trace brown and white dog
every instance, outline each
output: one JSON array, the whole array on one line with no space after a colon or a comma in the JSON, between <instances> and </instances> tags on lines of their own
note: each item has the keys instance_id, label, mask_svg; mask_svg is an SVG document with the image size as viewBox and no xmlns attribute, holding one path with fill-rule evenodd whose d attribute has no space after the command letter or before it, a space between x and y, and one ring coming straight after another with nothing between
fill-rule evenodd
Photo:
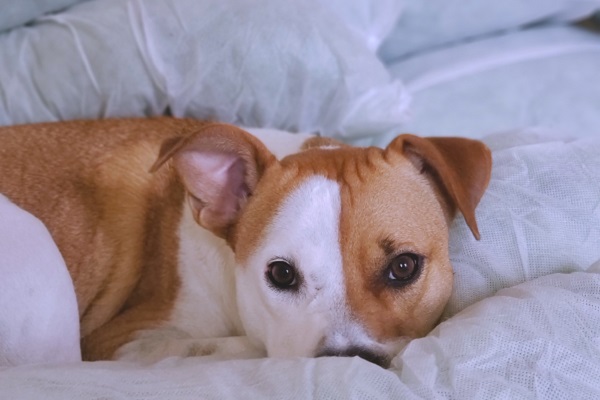
<instances>
[{"instance_id":1,"label":"brown and white dog","mask_svg":"<svg viewBox=\"0 0 600 400\"><path fill-rule=\"evenodd\" d=\"M384 366L407 339L425 335L436 325L452 290L453 273L448 254L448 225L457 210L461 212L475 237L479 237L474 211L490 179L491 155L482 142L459 138L423 138L401 134L386 149L351 147L320 138L309 139L280 160L255 136L235 126L181 119L159 118L50 123L0 128L0 193L44 222L65 259L74 284L79 311L82 353L85 360L116 359L154 361L170 356L198 356L227 357L357 355Z\"/></svg>"}]
</instances>

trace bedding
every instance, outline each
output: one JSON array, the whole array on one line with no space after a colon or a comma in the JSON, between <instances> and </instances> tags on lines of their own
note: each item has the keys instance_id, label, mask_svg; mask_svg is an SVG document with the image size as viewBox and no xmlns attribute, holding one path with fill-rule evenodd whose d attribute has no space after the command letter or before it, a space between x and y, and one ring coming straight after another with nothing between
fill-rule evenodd
<instances>
[{"instance_id":1,"label":"bedding","mask_svg":"<svg viewBox=\"0 0 600 400\"><path fill-rule=\"evenodd\" d=\"M455 287L442 322L432 333L405 346L387 371L358 358L278 359L212 361L206 358L170 359L144 366L122 362L73 363L0 368L0 397L13 398L298 398L597 398L600 393L600 150L599 78L600 36L571 27L544 24L573 20L599 7L596 0L509 1L503 2L454 1L382 0L260 2L260 12L240 0L193 2L189 0L96 0L84 2L59 13L40 16L68 5L68 0L45 1L43 6L18 18L0 14L0 30L36 18L32 23L0 34L0 125L65 119L164 114L215 118L239 124L336 135L356 144L385 146L398 132L410 131L422 135L460 135L483 139L493 150L494 166L491 184L476 213L483 239L475 242L460 215L451 226L450 252L455 271ZM19 251L12 239L31 240L37 248L30 262L45 259L60 267L62 261L40 223L0 198L0 251ZM21 217L26 230L15 237L2 210ZM394 31L378 51L389 64L377 59L375 51L394 26Z\"/></svg>"},{"instance_id":2,"label":"bedding","mask_svg":"<svg viewBox=\"0 0 600 400\"><path fill-rule=\"evenodd\" d=\"M434 136L463 136L478 138L490 133L529 127L549 128L573 137L593 137L599 134L600 120L600 91L595 83L600 81L600 34L579 28L562 26L547 26L496 36L433 51L391 64L389 68L393 76L403 81L412 99L407 119L402 125L402 131ZM395 135L394 130L385 134L354 140L356 144L385 146Z\"/></svg>"},{"instance_id":3,"label":"bedding","mask_svg":"<svg viewBox=\"0 0 600 400\"><path fill-rule=\"evenodd\" d=\"M450 231L450 255L455 271L455 287L446 311L446 319L426 337L411 341L395 358L389 371L357 358L279 359L215 361L204 358L171 358L152 365L143 366L121 362L108 362L25 366L0 370L0 390L10 398L96 398L255 398L259 397L294 398L379 398L383 396L407 398L555 398L592 396L600 390L596 385L600 369L598 341L600 337L600 182L600 139L561 140L559 133L524 130L493 135L484 139L493 150L494 166L490 185L477 210L481 241L474 240L462 218L457 218Z\"/></svg>"},{"instance_id":4,"label":"bedding","mask_svg":"<svg viewBox=\"0 0 600 400\"><path fill-rule=\"evenodd\" d=\"M589 15L595 10L600 9L600 0L514 0L492 1L468 0L406 0L404 10L394 28L384 42L379 52L383 59L389 62L397 61L419 53L427 52L438 48L505 32L515 31L529 26L577 20Z\"/></svg>"},{"instance_id":5,"label":"bedding","mask_svg":"<svg viewBox=\"0 0 600 400\"><path fill-rule=\"evenodd\" d=\"M12 124L70 119L171 114L175 116L217 120L249 126L270 127L287 130L355 135L370 130L388 129L404 120L408 97L400 81L392 80L387 70L371 49L397 17L396 4L388 1L374 3L356 0L347 4L368 15L360 18L344 8L339 17L333 9L316 0L246 2L238 0L172 0L167 2L154 0L104 0L83 2L62 13L42 17L33 27L17 28L0 37L0 124Z\"/></svg>"},{"instance_id":6,"label":"bedding","mask_svg":"<svg viewBox=\"0 0 600 400\"><path fill-rule=\"evenodd\" d=\"M24 363L43 363L52 360L63 362L81 361L79 339L79 324L76 298L72 281L60 252L52 240L50 234L41 221L12 203L5 197L0 194L0 276L4 287L0 292L0 365L16 365ZM21 333L16 329L5 329L4 324L8 326L21 326L26 327ZM16 290L25 290L28 296L16 292ZM52 347L46 344L53 343Z\"/></svg>"},{"instance_id":7,"label":"bedding","mask_svg":"<svg viewBox=\"0 0 600 400\"><path fill-rule=\"evenodd\" d=\"M61 10L83 0L42 0L26 1L0 0L0 10L3 10L0 14L0 32L12 28L17 27L43 15L47 13L53 12Z\"/></svg>"}]
</instances>

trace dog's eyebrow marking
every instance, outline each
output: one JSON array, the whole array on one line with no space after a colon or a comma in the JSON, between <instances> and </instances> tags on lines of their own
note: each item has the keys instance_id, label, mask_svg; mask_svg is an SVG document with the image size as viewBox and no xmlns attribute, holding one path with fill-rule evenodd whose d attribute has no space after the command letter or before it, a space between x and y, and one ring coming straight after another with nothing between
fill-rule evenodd
<instances>
[{"instance_id":1,"label":"dog's eyebrow marking","mask_svg":"<svg viewBox=\"0 0 600 400\"><path fill-rule=\"evenodd\" d=\"M383 238L385 239L380 239L378 242L379 247L383 250L386 255L386 256L390 256L394 254L396 250L396 247L391 239L387 238Z\"/></svg>"}]
</instances>

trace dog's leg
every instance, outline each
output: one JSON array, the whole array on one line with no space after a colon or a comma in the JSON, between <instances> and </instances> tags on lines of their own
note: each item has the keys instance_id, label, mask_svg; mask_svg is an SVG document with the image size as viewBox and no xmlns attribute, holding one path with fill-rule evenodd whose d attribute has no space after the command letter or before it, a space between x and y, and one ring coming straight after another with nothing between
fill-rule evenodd
<instances>
[{"instance_id":1,"label":"dog's leg","mask_svg":"<svg viewBox=\"0 0 600 400\"><path fill-rule=\"evenodd\" d=\"M64 261L46 228L38 219L18 207L0 195L0 365L15 365L33 363L52 363L81 361L79 338L79 318L74 287Z\"/></svg>"},{"instance_id":2,"label":"dog's leg","mask_svg":"<svg viewBox=\"0 0 600 400\"><path fill-rule=\"evenodd\" d=\"M144 331L137 334L135 339L120 348L115 355L114 359L146 363L152 363L168 357L205 357L206 360L241 359L258 358L267 356L265 350L245 336L237 336L217 338L207 338L197 339L175 328L160 328L160 329Z\"/></svg>"}]
</instances>

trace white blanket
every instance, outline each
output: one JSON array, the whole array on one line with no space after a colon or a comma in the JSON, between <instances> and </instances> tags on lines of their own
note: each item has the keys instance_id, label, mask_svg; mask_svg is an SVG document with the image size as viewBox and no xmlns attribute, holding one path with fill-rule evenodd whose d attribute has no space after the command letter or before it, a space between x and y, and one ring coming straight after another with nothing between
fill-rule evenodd
<instances>
[{"instance_id":1,"label":"white blanket","mask_svg":"<svg viewBox=\"0 0 600 400\"><path fill-rule=\"evenodd\" d=\"M600 389L600 273L574 273L570 275L555 274L508 289L467 309L441 325L427 337L413 341L394 361L391 370L385 370L358 358L278 359L231 361L204 363L199 359L168 359L153 366L143 367L125 363L105 362L49 366L21 367L0 371L0 392L5 399L86 399L99 398L122 399L256 399L261 398L296 399L321 398L325 399L438 398L482 399L493 398L513 399L530 398L558 399L575 398L599 398Z\"/></svg>"}]
</instances>

